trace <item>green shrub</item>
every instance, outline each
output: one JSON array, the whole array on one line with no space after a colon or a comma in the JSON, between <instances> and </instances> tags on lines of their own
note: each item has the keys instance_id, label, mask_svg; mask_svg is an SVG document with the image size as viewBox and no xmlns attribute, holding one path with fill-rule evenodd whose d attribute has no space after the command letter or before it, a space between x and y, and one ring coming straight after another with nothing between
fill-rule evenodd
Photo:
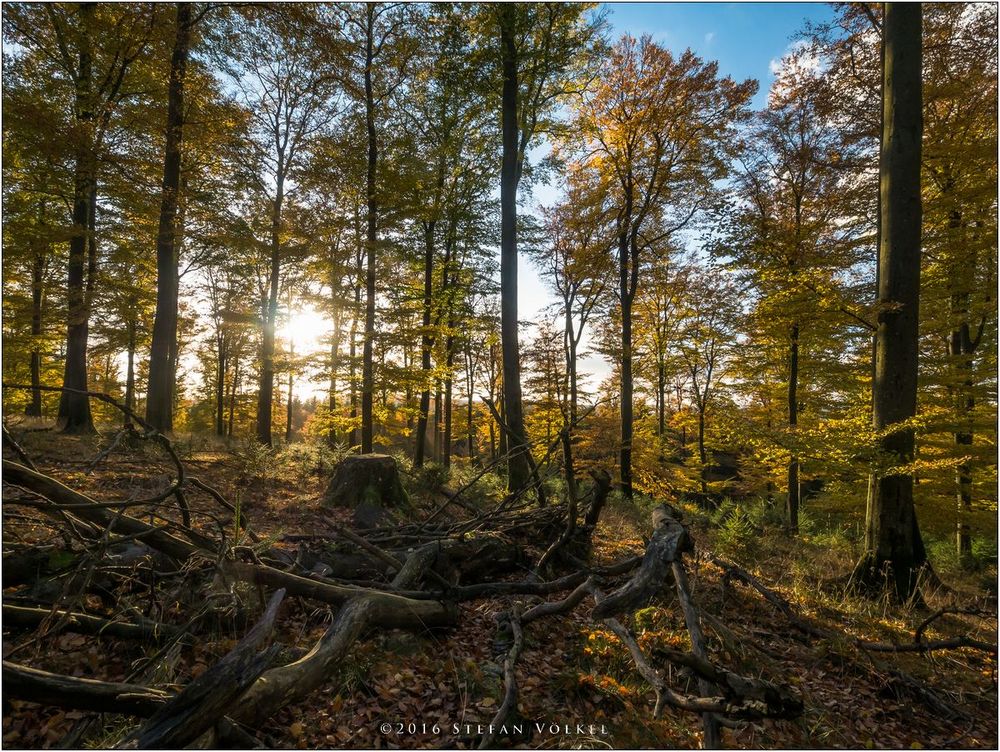
<instances>
[{"instance_id":1,"label":"green shrub","mask_svg":"<svg viewBox=\"0 0 1000 752\"><path fill-rule=\"evenodd\" d=\"M716 545L720 552L738 561L743 560L750 552L754 544L760 537L759 530L754 524L748 513L741 507L733 505L727 515L723 518L715 535Z\"/></svg>"},{"instance_id":2,"label":"green shrub","mask_svg":"<svg viewBox=\"0 0 1000 752\"><path fill-rule=\"evenodd\" d=\"M249 438L241 441L239 445L231 450L240 481L244 483L251 480L266 481L273 477L275 466L272 449L253 438Z\"/></svg>"}]
</instances>

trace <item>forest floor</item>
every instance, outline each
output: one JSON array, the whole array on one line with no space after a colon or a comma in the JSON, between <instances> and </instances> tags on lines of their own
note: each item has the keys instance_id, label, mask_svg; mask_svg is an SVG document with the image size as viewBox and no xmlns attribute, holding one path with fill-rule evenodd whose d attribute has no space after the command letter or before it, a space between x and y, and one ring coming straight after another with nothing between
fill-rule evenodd
<instances>
[{"instance_id":1,"label":"forest floor","mask_svg":"<svg viewBox=\"0 0 1000 752\"><path fill-rule=\"evenodd\" d=\"M757 720L723 732L729 748L997 748L997 656L967 648L929 652L872 652L855 641L912 644L916 627L937 609L954 604L996 609L982 585L996 579L996 569L947 578L948 593L935 595L924 607L902 609L846 596L843 587L853 561L845 545L818 531L791 541L780 529L749 522L736 531L694 508L684 510L697 550L688 559L693 596L703 612L711 657L731 670L796 688L806 708L798 720ZM503 695L502 658L495 654L496 617L515 601L540 602L519 596L461 602L457 627L420 634L385 630L364 635L321 690L283 710L255 734L264 745L277 748L464 748L495 713ZM653 696L617 637L589 618L586 603L568 614L527 625L523 652L516 666L521 732L503 743L525 748L698 748L701 740L701 717L667 707L660 720L652 720ZM309 468L309 457L269 467L268 459L219 450L195 451L193 447L183 455L189 471L240 503L241 514L259 536L290 551L317 543L281 540L284 535L334 536L336 524L350 524L350 511L324 509L319 502L329 477L326 469ZM170 468L144 449L115 454L85 473L98 448L97 440L26 433L17 437L41 470L100 501L153 492L167 485ZM158 650L142 641L5 628L2 654L8 659L56 673L123 682L137 664ZM68 738L91 747L113 746L136 722L126 717L47 707L5 698L1 740L6 748L53 748ZM217 662L246 632L246 622L219 618L194 641L180 642L162 656L150 683L167 690L179 688ZM607 508L595 536L595 562L607 565L643 551L650 510L616 501ZM665 593L635 615L632 626L644 651L655 657L657 645L687 648L687 635L676 596ZM4 550L23 545L53 552L44 567L53 573L66 566L57 528L38 514L5 504ZM291 596L284 602L274 638L291 649L309 649L330 623L335 607ZM754 590L728 579L709 551L738 564L787 600L818 632L793 627L788 617ZM996 644L996 619L947 613L927 627L925 640L964 636ZM441 499L409 484L417 518L436 507ZM116 608L92 594L82 596L76 610L109 615ZM682 670L664 667L672 687L696 693L696 681ZM178 603L175 610L146 615L181 626L193 616ZM146 595L139 586L117 596L142 611ZM15 603L25 588L4 583L4 604ZM538 560L545 541L521 540Z\"/></svg>"}]
</instances>

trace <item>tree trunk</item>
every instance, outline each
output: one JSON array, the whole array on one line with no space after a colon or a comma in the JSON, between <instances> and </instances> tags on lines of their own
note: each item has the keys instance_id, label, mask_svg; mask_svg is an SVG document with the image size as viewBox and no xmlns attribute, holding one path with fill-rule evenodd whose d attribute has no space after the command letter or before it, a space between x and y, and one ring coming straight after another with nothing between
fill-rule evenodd
<instances>
[{"instance_id":1,"label":"tree trunk","mask_svg":"<svg viewBox=\"0 0 1000 752\"><path fill-rule=\"evenodd\" d=\"M969 263L963 263L953 260L949 269L950 303L953 326L950 336L949 353L955 377L952 392L958 427L954 432L954 442L958 450L966 455L973 443L974 437L971 419L976 402L972 392L973 382L973 357L982 339L982 325L974 339L971 335L969 316L969 299L974 285L973 276L976 263L974 259ZM956 547L961 561L968 562L972 552L972 538L967 519L972 507L972 465L966 458L956 467L956 490L957 512ZM953 244L961 243L962 216L960 211L954 209L949 215L949 228Z\"/></svg>"},{"instance_id":2,"label":"tree trunk","mask_svg":"<svg viewBox=\"0 0 1000 752\"><path fill-rule=\"evenodd\" d=\"M225 436L225 382L228 368L227 359L227 338L224 334L217 337L217 370L215 390L216 404L215 414L216 418L215 423L216 435Z\"/></svg>"},{"instance_id":3,"label":"tree trunk","mask_svg":"<svg viewBox=\"0 0 1000 752\"><path fill-rule=\"evenodd\" d=\"M453 338L449 335L447 339L446 347L447 353L446 359L447 375L444 382L444 417L441 462L445 469L450 468L451 461L453 408L453 380L452 376L453 358ZM453 321L449 323L449 328L454 325Z\"/></svg>"},{"instance_id":4,"label":"tree trunk","mask_svg":"<svg viewBox=\"0 0 1000 752\"><path fill-rule=\"evenodd\" d=\"M707 463L707 453L705 443L705 408L703 403L698 405L698 424L697 445L701 467L700 472L700 486L702 495L707 493L707 484L705 478L705 471Z\"/></svg>"},{"instance_id":5,"label":"tree trunk","mask_svg":"<svg viewBox=\"0 0 1000 752\"><path fill-rule=\"evenodd\" d=\"M463 351L465 370L466 410L466 418L467 422L466 431L468 454L471 463L477 456L473 406L474 378L475 374L471 339L465 338Z\"/></svg>"},{"instance_id":6,"label":"tree trunk","mask_svg":"<svg viewBox=\"0 0 1000 752\"><path fill-rule=\"evenodd\" d=\"M136 332L137 324L134 320L127 323L127 356L126 385L124 399L124 404L127 411L134 411L135 395L135 373L134 364L136 348ZM127 413L124 417L124 421L126 425L131 423L131 419Z\"/></svg>"},{"instance_id":7,"label":"tree trunk","mask_svg":"<svg viewBox=\"0 0 1000 752\"><path fill-rule=\"evenodd\" d=\"M666 382L665 365L662 355L658 357L657 370L657 391L658 401L657 408L658 412L657 417L658 432L659 454L661 461L663 458L663 445L666 427L665 414Z\"/></svg>"},{"instance_id":8,"label":"tree trunk","mask_svg":"<svg viewBox=\"0 0 1000 752\"><path fill-rule=\"evenodd\" d=\"M269 288L266 310L264 315L261 354L261 370L256 423L256 433L258 442L267 446L272 446L272 415L275 369L274 362L275 337L280 277L280 228L284 189L285 163L283 150L279 150L276 183L276 192L272 209L270 255Z\"/></svg>"},{"instance_id":9,"label":"tree trunk","mask_svg":"<svg viewBox=\"0 0 1000 752\"><path fill-rule=\"evenodd\" d=\"M330 429L328 435L328 443L332 446L336 446L338 439L336 425L334 419L337 408L337 376L340 365L340 351L342 335L342 311L338 305L334 313L334 331L331 349L330 383L328 399L328 403L331 420Z\"/></svg>"},{"instance_id":10,"label":"tree trunk","mask_svg":"<svg viewBox=\"0 0 1000 752\"><path fill-rule=\"evenodd\" d=\"M367 5L366 52L364 76L366 127L368 145L366 179L367 215L366 254L366 306L363 354L362 415L362 453L371 453L373 449L373 405L374 383L373 343L375 332L375 309L377 221L378 206L376 192L376 176L378 153L375 122L373 85L372 81L375 5Z\"/></svg>"},{"instance_id":11,"label":"tree trunk","mask_svg":"<svg viewBox=\"0 0 1000 752\"><path fill-rule=\"evenodd\" d=\"M41 350L39 342L42 334L42 319L44 274L47 256L47 248L38 247L35 251L32 261L32 307L31 330L32 342L30 356L30 383L32 387L30 399L25 411L26 416L42 417L41 381ZM45 222L45 205L43 201L40 207L40 232L46 233Z\"/></svg>"},{"instance_id":12,"label":"tree trunk","mask_svg":"<svg viewBox=\"0 0 1000 752\"><path fill-rule=\"evenodd\" d=\"M577 380L577 341L573 324L572 307L572 299L566 299L564 316L565 336L566 376L568 384L568 407L564 429L563 448L564 473L567 486L567 493L575 502L576 496L576 485L575 472L572 451L572 437L571 433L575 428L577 417L578 387Z\"/></svg>"},{"instance_id":13,"label":"tree trunk","mask_svg":"<svg viewBox=\"0 0 1000 752\"><path fill-rule=\"evenodd\" d=\"M423 388L421 392L418 418L415 436L414 467L421 468L424 462L430 395L431 350L433 346L433 336L431 332L432 298L433 286L434 236L436 222L431 221L425 225L424 293L423 301L421 369L423 380Z\"/></svg>"},{"instance_id":14,"label":"tree trunk","mask_svg":"<svg viewBox=\"0 0 1000 752\"><path fill-rule=\"evenodd\" d=\"M288 377L288 387L286 411L285 443L290 443L293 431L293 395L294 373L290 363ZM294 357L294 349L292 348L290 355Z\"/></svg>"},{"instance_id":15,"label":"tree trunk","mask_svg":"<svg viewBox=\"0 0 1000 752\"><path fill-rule=\"evenodd\" d=\"M883 119L881 177L881 223L879 255L879 313L877 334L876 377L873 386L873 427L879 432L916 415L921 224L920 170L922 126L921 61L921 5L886 2L883 26ZM854 573L854 581L867 591L887 591L898 600L905 601L915 593L918 572L927 560L913 507L913 474L881 472L873 480L866 524L865 552ZM899 464L913 461L914 435L912 428L890 432L878 443L883 459Z\"/></svg>"},{"instance_id":16,"label":"tree trunk","mask_svg":"<svg viewBox=\"0 0 1000 752\"><path fill-rule=\"evenodd\" d=\"M233 375L230 394L228 417L227 436L231 438L233 434L235 406L239 384L240 368L240 360L238 352L233 367Z\"/></svg>"},{"instance_id":17,"label":"tree trunk","mask_svg":"<svg viewBox=\"0 0 1000 752\"><path fill-rule=\"evenodd\" d=\"M92 59L89 36L80 41L79 64L75 85L76 124L81 131L75 157L73 204L73 234L70 240L67 283L67 335L63 387L83 391L87 390L87 353L89 314L84 288L84 263L86 254L90 213L90 198L95 188L96 176L96 158L91 128L95 116L92 99ZM94 429L89 400L86 395L62 392L58 412L58 423L66 433L92 433ZM93 17L94 5L82 4L79 11L82 16Z\"/></svg>"},{"instance_id":18,"label":"tree trunk","mask_svg":"<svg viewBox=\"0 0 1000 752\"><path fill-rule=\"evenodd\" d=\"M508 463L508 491L518 491L529 483L530 473L524 429L520 367L517 296L518 289L517 210L516 204L518 183L520 178L518 104L519 93L518 64L514 25L514 10L512 6L500 6L500 40L503 78L501 110L502 132L501 197L501 247L500 251L501 301L501 327L504 419L511 432L511 453Z\"/></svg>"},{"instance_id":19,"label":"tree trunk","mask_svg":"<svg viewBox=\"0 0 1000 752\"><path fill-rule=\"evenodd\" d=\"M167 125L165 131L165 152L159 223L156 247L157 265L157 295L149 367L145 420L161 431L172 430L173 407L175 390L178 295L177 211L179 199L184 110L184 83L190 43L192 3L177 2L175 37L169 72Z\"/></svg>"},{"instance_id":20,"label":"tree trunk","mask_svg":"<svg viewBox=\"0 0 1000 752\"><path fill-rule=\"evenodd\" d=\"M791 326L789 356L789 374L787 404L788 410L788 424L793 433L797 425L798 403L797 389L798 383L799 359L799 326L797 322ZM788 469L788 483L786 505L786 519L788 530L791 534L798 534L798 518L800 498L799 461L797 454L793 452L789 460Z\"/></svg>"},{"instance_id":21,"label":"tree trunk","mask_svg":"<svg viewBox=\"0 0 1000 752\"><path fill-rule=\"evenodd\" d=\"M631 460L633 433L633 385L632 362L632 298L630 281L632 275L629 266L630 256L627 229L630 224L631 212L631 193L627 193L626 199L624 227L619 232L619 294L622 324L621 337L621 373L620 396L621 432L620 465L620 479L622 492L626 499L631 499L633 491L632 486Z\"/></svg>"}]
</instances>

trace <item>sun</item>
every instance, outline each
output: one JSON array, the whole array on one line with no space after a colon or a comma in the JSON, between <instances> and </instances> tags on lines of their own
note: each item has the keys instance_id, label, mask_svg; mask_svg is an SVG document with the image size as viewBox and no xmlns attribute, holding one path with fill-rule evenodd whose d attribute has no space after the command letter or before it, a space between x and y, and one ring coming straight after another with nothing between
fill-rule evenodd
<instances>
[{"instance_id":1,"label":"sun","mask_svg":"<svg viewBox=\"0 0 1000 752\"><path fill-rule=\"evenodd\" d=\"M332 331L332 324L326 316L309 305L303 305L293 311L276 332L277 336L287 344L293 346L296 353L300 355L311 355L326 349L326 341Z\"/></svg>"}]
</instances>

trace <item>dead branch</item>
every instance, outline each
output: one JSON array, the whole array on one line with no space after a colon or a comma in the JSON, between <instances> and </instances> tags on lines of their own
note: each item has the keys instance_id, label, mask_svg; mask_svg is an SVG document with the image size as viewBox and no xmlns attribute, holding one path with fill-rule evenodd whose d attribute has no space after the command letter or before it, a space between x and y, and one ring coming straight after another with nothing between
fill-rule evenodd
<instances>
[{"instance_id":1,"label":"dead branch","mask_svg":"<svg viewBox=\"0 0 1000 752\"><path fill-rule=\"evenodd\" d=\"M21 461L24 465L33 470L37 470L37 468L29 456L21 446L16 441L10 433L5 423L2 426L2 441L3 445L9 447Z\"/></svg>"},{"instance_id":2,"label":"dead branch","mask_svg":"<svg viewBox=\"0 0 1000 752\"><path fill-rule=\"evenodd\" d=\"M268 641L281 602L285 594L285 590L278 590L272 596L261 618L236 646L217 663L189 684L176 696L158 710L141 729L126 740L123 746L136 746L143 749L154 748L181 748L193 741L216 723L226 710L264 671L273 658L277 647L259 653L259 648Z\"/></svg>"},{"instance_id":3,"label":"dead branch","mask_svg":"<svg viewBox=\"0 0 1000 752\"><path fill-rule=\"evenodd\" d=\"M511 635L511 646L505 655L503 663L504 695L502 702L491 722L489 732L483 736L478 749L488 749L492 744L495 738L494 730L501 727L512 711L516 709L518 688L515 667L523 647L523 633L519 611L515 606L511 611L501 614L498 618L498 632L502 632L506 624L510 627Z\"/></svg>"},{"instance_id":4,"label":"dead branch","mask_svg":"<svg viewBox=\"0 0 1000 752\"><path fill-rule=\"evenodd\" d=\"M127 639L148 639L155 640L174 637L178 631L173 626L138 617L132 622L122 621L56 609L38 608L4 604L2 610L5 625L20 627L33 628L53 618L60 620L59 629L86 634L112 636Z\"/></svg>"},{"instance_id":5,"label":"dead branch","mask_svg":"<svg viewBox=\"0 0 1000 752\"><path fill-rule=\"evenodd\" d=\"M4 460L2 464L4 481L24 488L60 505L74 505L73 511L74 515L105 528L112 526L120 532L140 538L149 545L178 560L185 560L203 550L172 535L162 528L152 526L124 514L112 516L99 504L88 497L66 486L52 477L39 473L12 461Z\"/></svg>"},{"instance_id":6,"label":"dead branch","mask_svg":"<svg viewBox=\"0 0 1000 752\"><path fill-rule=\"evenodd\" d=\"M5 660L2 665L2 680L5 697L73 709L103 712L113 712L146 717L153 714L169 697L166 692L134 684L110 682L60 675L10 662Z\"/></svg>"}]
</instances>

